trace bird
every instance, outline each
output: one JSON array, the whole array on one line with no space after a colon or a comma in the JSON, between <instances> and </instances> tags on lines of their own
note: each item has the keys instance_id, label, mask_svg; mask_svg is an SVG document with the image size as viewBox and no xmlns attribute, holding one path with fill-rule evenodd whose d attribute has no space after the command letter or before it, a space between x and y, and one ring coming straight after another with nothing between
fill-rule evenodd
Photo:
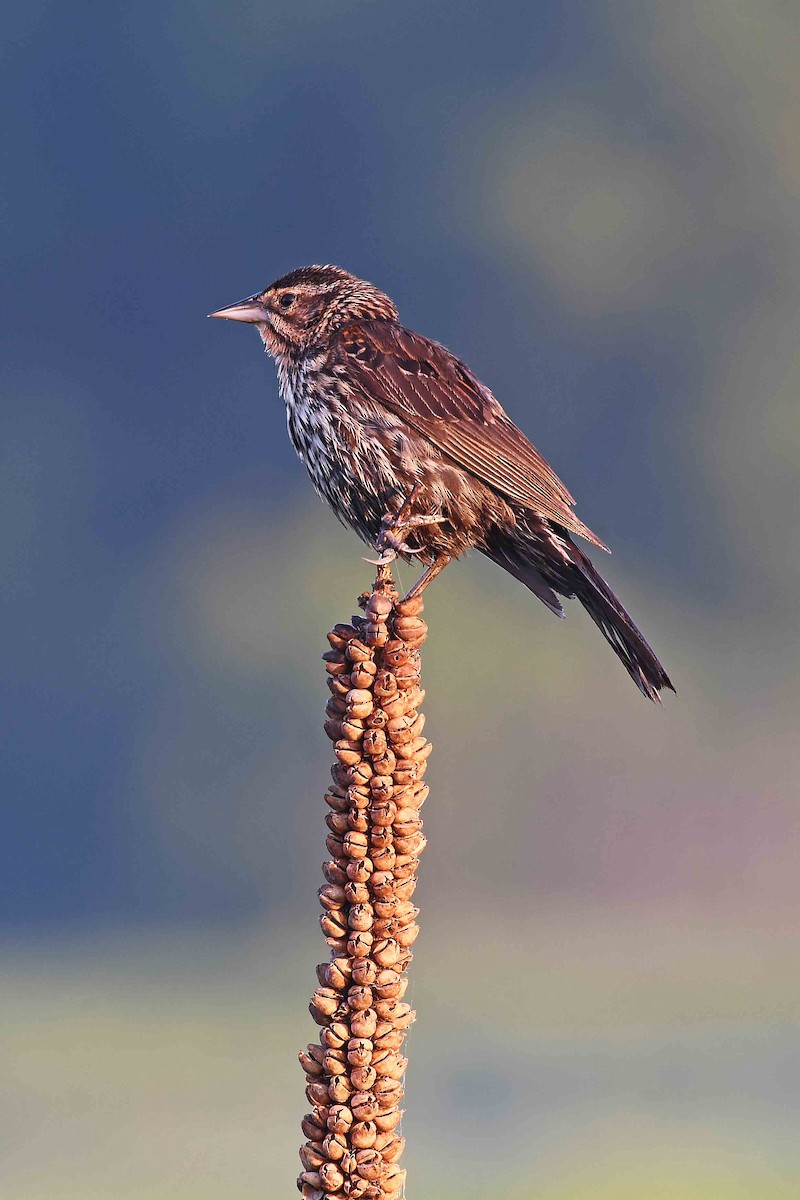
<instances>
[{"instance_id":1,"label":"bird","mask_svg":"<svg viewBox=\"0 0 800 1200\"><path fill-rule=\"evenodd\" d=\"M448 563L474 548L521 582L556 616L565 616L561 598L577 599L597 625L642 694L658 704L662 689L676 690L655 653L574 537L605 551L609 548L574 513L575 500L544 458L465 363L440 344L403 326L393 300L376 286L333 264L298 267L248 298L213 312L208 316L256 325L266 352L275 360L280 393L285 403L289 436L317 491L340 520L380 553L379 564L418 557L425 569L406 597L419 596Z\"/></svg>"}]
</instances>

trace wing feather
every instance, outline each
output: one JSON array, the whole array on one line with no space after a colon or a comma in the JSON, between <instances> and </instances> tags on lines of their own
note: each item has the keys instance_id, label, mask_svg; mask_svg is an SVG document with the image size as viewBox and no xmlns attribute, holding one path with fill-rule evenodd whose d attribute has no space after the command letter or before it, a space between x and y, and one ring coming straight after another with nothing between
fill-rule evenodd
<instances>
[{"instance_id":1,"label":"wing feather","mask_svg":"<svg viewBox=\"0 0 800 1200\"><path fill-rule=\"evenodd\" d=\"M382 404L437 446L441 452L512 502L528 508L605 550L607 546L575 516L573 497L543 457L505 413L498 401L464 364L442 346L387 320L352 323L339 331L332 347L334 368L367 397Z\"/></svg>"}]
</instances>

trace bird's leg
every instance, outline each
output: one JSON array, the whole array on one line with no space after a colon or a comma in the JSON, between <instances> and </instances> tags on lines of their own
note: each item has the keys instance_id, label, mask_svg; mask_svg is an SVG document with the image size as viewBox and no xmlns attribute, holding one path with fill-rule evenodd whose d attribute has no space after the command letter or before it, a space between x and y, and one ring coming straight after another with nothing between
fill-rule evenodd
<instances>
[{"instance_id":1,"label":"bird's leg","mask_svg":"<svg viewBox=\"0 0 800 1200\"><path fill-rule=\"evenodd\" d=\"M421 595L426 588L433 580L452 560L452 556L440 553L426 569L420 577L403 598L405 602Z\"/></svg>"},{"instance_id":2,"label":"bird's leg","mask_svg":"<svg viewBox=\"0 0 800 1200\"><path fill-rule=\"evenodd\" d=\"M408 545L404 539L405 530L412 528L430 524L440 523L447 518L430 515L410 515L414 500L420 489L421 485L418 480L396 513L386 513L382 520L380 532L375 544L380 556L379 560L366 560L382 566L394 561L398 553L414 555L420 552L421 547Z\"/></svg>"}]
</instances>

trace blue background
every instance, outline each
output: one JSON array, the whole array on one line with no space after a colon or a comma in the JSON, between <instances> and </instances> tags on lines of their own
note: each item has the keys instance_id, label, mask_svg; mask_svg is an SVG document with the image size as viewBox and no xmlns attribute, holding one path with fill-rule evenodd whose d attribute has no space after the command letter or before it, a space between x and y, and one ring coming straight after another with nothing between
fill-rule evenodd
<instances>
[{"instance_id":1,"label":"blue background","mask_svg":"<svg viewBox=\"0 0 800 1200\"><path fill-rule=\"evenodd\" d=\"M291 1144L303 1102L291 1062L311 985L328 747L322 734L324 634L370 580L361 547L317 502L289 446L272 368L253 333L204 317L303 262L337 262L390 292L406 323L452 346L492 388L578 496L578 512L615 550L604 568L664 660L680 692L661 714L645 706L581 612L559 625L511 580L477 560L451 568L430 592L426 671L433 756L419 962L420 1053L408 1109L409 1165L421 1194L529 1195L656 1196L796 1196L800 1161L779 1117L800 1107L796 1007L798 703L797 510L800 261L799 20L790 6L746 0L702 3L366 4L359 0L66 6L37 1L6 12L1 80L6 115L2 353L3 716L1 909L9 963L15 1129L5 1197L250 1195L268 1174L291 1187ZM196 1081L174 1095L158 1074L176 1043L186 1055L167 1075ZM267 1085L248 1076L254 1042L266 1056ZM153 1040L129 1059L129 1040L147 1028ZM195 1044L192 1001L207 998ZM221 1061L242 1067L225 1092ZM82 1068L84 1037L101 1057ZM125 1166L131 1128L141 1151ZM469 1028L479 1048L461 1061ZM210 1045L227 1047L206 1071Z\"/></svg>"}]
</instances>

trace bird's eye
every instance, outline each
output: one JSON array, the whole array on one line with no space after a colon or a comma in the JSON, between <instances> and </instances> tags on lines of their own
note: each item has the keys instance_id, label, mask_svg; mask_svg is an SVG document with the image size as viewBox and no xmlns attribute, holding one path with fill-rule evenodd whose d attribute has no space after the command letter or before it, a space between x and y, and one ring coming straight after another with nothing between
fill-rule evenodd
<instances>
[{"instance_id":1,"label":"bird's eye","mask_svg":"<svg viewBox=\"0 0 800 1200\"><path fill-rule=\"evenodd\" d=\"M291 293L283 293L279 299L279 304L284 308L289 308L294 303L295 295Z\"/></svg>"}]
</instances>

